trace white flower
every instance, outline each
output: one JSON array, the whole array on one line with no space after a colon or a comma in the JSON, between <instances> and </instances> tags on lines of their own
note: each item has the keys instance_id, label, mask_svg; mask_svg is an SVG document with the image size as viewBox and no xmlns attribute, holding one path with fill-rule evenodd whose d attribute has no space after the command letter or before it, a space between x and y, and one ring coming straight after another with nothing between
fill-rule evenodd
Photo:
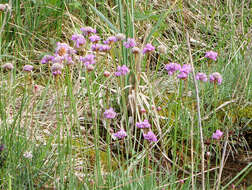
<instances>
[{"instance_id":1,"label":"white flower","mask_svg":"<svg viewBox=\"0 0 252 190\"><path fill-rule=\"evenodd\" d=\"M32 151L26 151L23 155L24 157L28 159L32 159L33 155L32 156Z\"/></svg>"}]
</instances>

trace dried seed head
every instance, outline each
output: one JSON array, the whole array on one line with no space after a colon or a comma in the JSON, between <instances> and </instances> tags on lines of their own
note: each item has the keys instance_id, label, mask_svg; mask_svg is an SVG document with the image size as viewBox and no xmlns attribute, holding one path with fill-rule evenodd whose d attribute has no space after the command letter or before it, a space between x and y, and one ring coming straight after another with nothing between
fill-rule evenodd
<instances>
[{"instance_id":1,"label":"dried seed head","mask_svg":"<svg viewBox=\"0 0 252 190\"><path fill-rule=\"evenodd\" d=\"M141 50L137 47L133 47L132 49L132 53L135 54L140 54L141 52Z\"/></svg>"},{"instance_id":2,"label":"dried seed head","mask_svg":"<svg viewBox=\"0 0 252 190\"><path fill-rule=\"evenodd\" d=\"M115 36L117 40L117 41L121 41L125 40L125 35L121 33L119 33Z\"/></svg>"},{"instance_id":3,"label":"dried seed head","mask_svg":"<svg viewBox=\"0 0 252 190\"><path fill-rule=\"evenodd\" d=\"M158 51L162 54L166 54L167 53L167 49L166 46L162 45L159 45L158 47Z\"/></svg>"},{"instance_id":4,"label":"dried seed head","mask_svg":"<svg viewBox=\"0 0 252 190\"><path fill-rule=\"evenodd\" d=\"M11 70L15 67L11 64L13 63L4 63L6 64L2 65L2 68L5 70Z\"/></svg>"},{"instance_id":5,"label":"dried seed head","mask_svg":"<svg viewBox=\"0 0 252 190\"><path fill-rule=\"evenodd\" d=\"M94 66L90 64L86 66L88 72L90 72L94 70Z\"/></svg>"}]
</instances>

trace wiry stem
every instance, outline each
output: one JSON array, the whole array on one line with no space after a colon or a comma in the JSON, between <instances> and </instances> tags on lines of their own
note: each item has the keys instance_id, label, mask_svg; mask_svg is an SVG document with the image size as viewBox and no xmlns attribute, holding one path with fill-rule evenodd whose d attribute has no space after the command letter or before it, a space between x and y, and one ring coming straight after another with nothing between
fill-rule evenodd
<instances>
[{"instance_id":1,"label":"wiry stem","mask_svg":"<svg viewBox=\"0 0 252 190\"><path fill-rule=\"evenodd\" d=\"M186 34L187 40L187 44L189 52L190 63L192 68L192 72L193 78L195 89L196 95L197 107L198 121L198 125L200 132L200 137L202 153L201 154L202 160L201 164L202 168L201 174L202 172L202 190L205 190L205 182L204 165L204 153L205 151L204 146L203 133L201 121L200 104L199 92L197 83L195 75L195 72L193 64L193 59L192 59L190 43L189 34L187 30L187 36Z\"/></svg>"}]
</instances>

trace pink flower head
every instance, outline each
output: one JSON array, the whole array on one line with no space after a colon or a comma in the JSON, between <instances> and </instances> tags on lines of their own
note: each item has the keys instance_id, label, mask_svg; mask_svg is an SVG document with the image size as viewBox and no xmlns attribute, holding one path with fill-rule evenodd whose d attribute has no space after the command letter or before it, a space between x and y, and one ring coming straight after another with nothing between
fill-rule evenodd
<instances>
[{"instance_id":1,"label":"pink flower head","mask_svg":"<svg viewBox=\"0 0 252 190\"><path fill-rule=\"evenodd\" d=\"M96 52L100 50L101 46L104 46L101 44L95 43L97 44L93 44L91 47L91 50L93 51L97 51Z\"/></svg>"},{"instance_id":2,"label":"pink flower head","mask_svg":"<svg viewBox=\"0 0 252 190\"><path fill-rule=\"evenodd\" d=\"M136 46L136 43L134 39L132 38L128 38L126 43L125 41L123 44L125 47L126 48L132 48Z\"/></svg>"},{"instance_id":3,"label":"pink flower head","mask_svg":"<svg viewBox=\"0 0 252 190\"><path fill-rule=\"evenodd\" d=\"M68 55L64 56L64 58L65 64L69 65L73 65L74 63L74 62L71 56Z\"/></svg>"},{"instance_id":4,"label":"pink flower head","mask_svg":"<svg viewBox=\"0 0 252 190\"><path fill-rule=\"evenodd\" d=\"M41 60L41 64L45 64L48 63L54 59L54 56L50 55L45 55Z\"/></svg>"},{"instance_id":5,"label":"pink flower head","mask_svg":"<svg viewBox=\"0 0 252 190\"><path fill-rule=\"evenodd\" d=\"M79 58L82 63L86 66L90 65L91 64L95 64L95 55L91 54L87 54L85 57L81 57Z\"/></svg>"},{"instance_id":6,"label":"pink flower head","mask_svg":"<svg viewBox=\"0 0 252 190\"><path fill-rule=\"evenodd\" d=\"M110 45L115 42L117 42L117 38L115 36L111 36L109 37L104 41L102 42L105 44Z\"/></svg>"},{"instance_id":7,"label":"pink flower head","mask_svg":"<svg viewBox=\"0 0 252 190\"><path fill-rule=\"evenodd\" d=\"M213 73L209 76L209 78L211 83L218 83L219 86L222 82L222 76L219 74L221 73L215 72Z\"/></svg>"},{"instance_id":8,"label":"pink flower head","mask_svg":"<svg viewBox=\"0 0 252 190\"><path fill-rule=\"evenodd\" d=\"M156 47L152 46L153 45L149 43L147 44L146 45L143 50L143 54L149 53L155 50L155 48Z\"/></svg>"},{"instance_id":9,"label":"pink flower head","mask_svg":"<svg viewBox=\"0 0 252 190\"><path fill-rule=\"evenodd\" d=\"M192 70L191 66L187 64L185 64L181 67L180 72L178 75L178 78L185 80L187 79L189 74Z\"/></svg>"},{"instance_id":10,"label":"pink flower head","mask_svg":"<svg viewBox=\"0 0 252 190\"><path fill-rule=\"evenodd\" d=\"M180 79L186 80L188 77L188 73L184 72L180 72L177 77Z\"/></svg>"},{"instance_id":11,"label":"pink flower head","mask_svg":"<svg viewBox=\"0 0 252 190\"><path fill-rule=\"evenodd\" d=\"M118 66L117 69L116 73L115 71L115 76L118 76L125 75L129 72L129 68L125 65L121 66Z\"/></svg>"},{"instance_id":12,"label":"pink flower head","mask_svg":"<svg viewBox=\"0 0 252 190\"><path fill-rule=\"evenodd\" d=\"M188 74L192 71L191 65L187 64L185 64L181 67L180 72L184 72Z\"/></svg>"},{"instance_id":13,"label":"pink flower head","mask_svg":"<svg viewBox=\"0 0 252 190\"><path fill-rule=\"evenodd\" d=\"M167 70L169 75L173 75L174 73L175 72L181 69L181 68L180 64L174 63L170 63L165 65L165 69Z\"/></svg>"},{"instance_id":14,"label":"pink flower head","mask_svg":"<svg viewBox=\"0 0 252 190\"><path fill-rule=\"evenodd\" d=\"M217 59L218 53L213 51L208 51L210 52L206 52L205 57L206 58L212 59L212 60L216 61Z\"/></svg>"},{"instance_id":15,"label":"pink flower head","mask_svg":"<svg viewBox=\"0 0 252 190\"><path fill-rule=\"evenodd\" d=\"M213 132L212 138L216 140L218 140L223 136L223 132L219 130L215 130L217 131L214 133Z\"/></svg>"},{"instance_id":16,"label":"pink flower head","mask_svg":"<svg viewBox=\"0 0 252 190\"><path fill-rule=\"evenodd\" d=\"M138 122L136 123L136 127L141 129L146 128L150 128L151 126L148 120L146 119L142 122Z\"/></svg>"},{"instance_id":17,"label":"pink flower head","mask_svg":"<svg viewBox=\"0 0 252 190\"><path fill-rule=\"evenodd\" d=\"M67 44L66 43L62 43L58 42L57 45L55 53L56 55L63 56L67 54L71 55L72 54L76 53L76 51L71 47Z\"/></svg>"},{"instance_id":18,"label":"pink flower head","mask_svg":"<svg viewBox=\"0 0 252 190\"><path fill-rule=\"evenodd\" d=\"M65 56L62 56L57 55L52 58L52 63L63 63L64 59L65 61L65 57L66 55L67 57L67 53Z\"/></svg>"},{"instance_id":19,"label":"pink flower head","mask_svg":"<svg viewBox=\"0 0 252 190\"><path fill-rule=\"evenodd\" d=\"M106 110L105 109L104 116L104 117L108 119L112 119L116 117L116 112L112 109L114 108L110 108Z\"/></svg>"},{"instance_id":20,"label":"pink flower head","mask_svg":"<svg viewBox=\"0 0 252 190\"><path fill-rule=\"evenodd\" d=\"M61 75L63 67L63 64L59 63L54 63L51 68L52 73L54 76Z\"/></svg>"},{"instance_id":21,"label":"pink flower head","mask_svg":"<svg viewBox=\"0 0 252 190\"><path fill-rule=\"evenodd\" d=\"M97 35L93 35L89 37L89 40L93 43L98 43L96 42L100 41L100 37Z\"/></svg>"},{"instance_id":22,"label":"pink flower head","mask_svg":"<svg viewBox=\"0 0 252 190\"><path fill-rule=\"evenodd\" d=\"M196 74L196 80L201 80L199 81L207 82L208 78L207 80L207 75L204 73L199 72L199 73Z\"/></svg>"},{"instance_id":23,"label":"pink flower head","mask_svg":"<svg viewBox=\"0 0 252 190\"><path fill-rule=\"evenodd\" d=\"M23 68L23 70L27 72L31 72L33 70L33 66L31 65L25 65Z\"/></svg>"},{"instance_id":24,"label":"pink flower head","mask_svg":"<svg viewBox=\"0 0 252 190\"><path fill-rule=\"evenodd\" d=\"M157 138L155 134L151 131L150 131L146 134L144 133L143 135L144 139L149 141L150 142L157 142Z\"/></svg>"},{"instance_id":25,"label":"pink flower head","mask_svg":"<svg viewBox=\"0 0 252 190\"><path fill-rule=\"evenodd\" d=\"M92 33L96 33L96 29L94 29L91 27L84 27L80 29L83 33L84 36L88 35Z\"/></svg>"},{"instance_id":26,"label":"pink flower head","mask_svg":"<svg viewBox=\"0 0 252 190\"><path fill-rule=\"evenodd\" d=\"M74 34L74 36L73 34L71 40L75 42L75 46L76 48L80 48L81 46L85 45L86 41L84 37L82 35L78 34Z\"/></svg>"},{"instance_id":27,"label":"pink flower head","mask_svg":"<svg viewBox=\"0 0 252 190\"><path fill-rule=\"evenodd\" d=\"M111 46L104 44L106 45L101 45L99 49L100 52L109 52L111 48Z\"/></svg>"},{"instance_id":28,"label":"pink flower head","mask_svg":"<svg viewBox=\"0 0 252 190\"><path fill-rule=\"evenodd\" d=\"M121 139L126 137L127 135L127 134L124 129L121 129L121 130L113 134L113 136L117 138L117 139Z\"/></svg>"}]
</instances>

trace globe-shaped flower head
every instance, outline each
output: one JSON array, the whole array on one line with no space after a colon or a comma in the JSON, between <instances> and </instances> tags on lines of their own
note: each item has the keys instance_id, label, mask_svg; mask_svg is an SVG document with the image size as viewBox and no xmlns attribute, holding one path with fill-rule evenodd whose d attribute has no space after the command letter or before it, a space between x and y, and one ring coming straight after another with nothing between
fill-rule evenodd
<instances>
[{"instance_id":1,"label":"globe-shaped flower head","mask_svg":"<svg viewBox=\"0 0 252 190\"><path fill-rule=\"evenodd\" d=\"M215 61L217 60L218 53L213 51L208 51L210 52L206 52L205 57L206 58L208 58Z\"/></svg>"},{"instance_id":2,"label":"globe-shaped flower head","mask_svg":"<svg viewBox=\"0 0 252 190\"><path fill-rule=\"evenodd\" d=\"M213 73L209 76L210 80L211 83L215 83L216 85L216 82L219 86L222 82L222 80L223 80L221 75L219 74L221 73L215 72Z\"/></svg>"}]
</instances>

